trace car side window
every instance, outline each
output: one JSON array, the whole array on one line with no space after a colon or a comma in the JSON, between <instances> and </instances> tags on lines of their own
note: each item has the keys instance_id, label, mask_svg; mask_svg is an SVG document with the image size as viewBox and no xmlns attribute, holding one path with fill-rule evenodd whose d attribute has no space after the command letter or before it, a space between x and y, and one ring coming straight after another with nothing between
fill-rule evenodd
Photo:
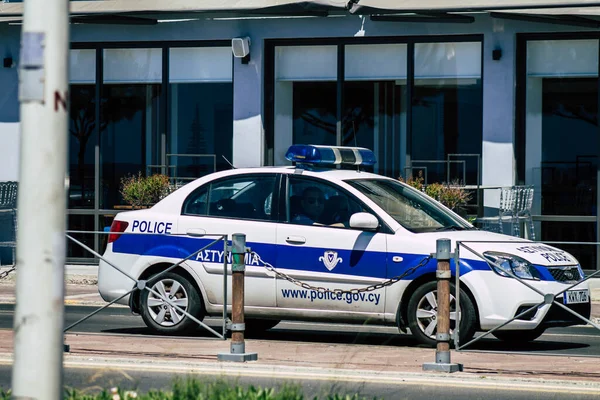
<instances>
[{"instance_id":1,"label":"car side window","mask_svg":"<svg viewBox=\"0 0 600 400\"><path fill-rule=\"evenodd\" d=\"M182 210L182 214L187 215L209 216L253 220L272 220L271 200L275 189L276 175L253 175L251 176L233 177L204 185L191 193L185 201Z\"/></svg>"},{"instance_id":2,"label":"car side window","mask_svg":"<svg viewBox=\"0 0 600 400\"><path fill-rule=\"evenodd\" d=\"M324 225L345 228L349 228L349 224L350 216L355 213L364 211L363 207L354 199L346 193L338 189L333 185L323 182L295 177L290 177L289 182L287 204L287 221L294 224L307 225Z\"/></svg>"}]
</instances>

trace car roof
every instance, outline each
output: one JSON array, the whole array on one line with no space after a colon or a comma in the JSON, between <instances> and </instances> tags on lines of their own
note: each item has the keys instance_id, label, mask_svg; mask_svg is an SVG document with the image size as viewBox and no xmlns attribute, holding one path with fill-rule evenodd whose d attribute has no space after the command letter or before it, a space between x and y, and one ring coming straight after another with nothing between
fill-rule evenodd
<instances>
[{"instance_id":1,"label":"car roof","mask_svg":"<svg viewBox=\"0 0 600 400\"><path fill-rule=\"evenodd\" d=\"M358 179L364 178L377 179L390 179L390 178L380 175L364 171L347 169L327 168L309 168L290 166L286 166L282 167L259 167L241 168L223 171L205 176L211 178L206 181L226 176L233 175L259 173L271 173L294 174L302 170L302 175L323 177L328 180L335 180Z\"/></svg>"}]
</instances>

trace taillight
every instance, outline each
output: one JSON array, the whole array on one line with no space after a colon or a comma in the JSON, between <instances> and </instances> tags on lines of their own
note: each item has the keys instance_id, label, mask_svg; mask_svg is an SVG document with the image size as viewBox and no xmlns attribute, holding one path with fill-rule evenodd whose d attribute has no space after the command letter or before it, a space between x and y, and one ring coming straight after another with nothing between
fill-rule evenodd
<instances>
[{"instance_id":1,"label":"taillight","mask_svg":"<svg viewBox=\"0 0 600 400\"><path fill-rule=\"evenodd\" d=\"M128 222L123 221L113 220L110 230L111 233L108 236L108 243L111 243L115 241L120 237L123 235L117 233L121 233L125 231L129 224Z\"/></svg>"}]
</instances>

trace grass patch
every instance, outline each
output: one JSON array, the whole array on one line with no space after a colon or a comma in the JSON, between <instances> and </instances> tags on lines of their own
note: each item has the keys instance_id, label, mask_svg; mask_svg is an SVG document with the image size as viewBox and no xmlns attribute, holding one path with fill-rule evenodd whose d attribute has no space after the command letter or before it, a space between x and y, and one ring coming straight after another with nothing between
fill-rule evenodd
<instances>
[{"instance_id":1,"label":"grass patch","mask_svg":"<svg viewBox=\"0 0 600 400\"><path fill-rule=\"evenodd\" d=\"M277 390L273 388L264 388L251 385L247 387L237 384L232 384L222 380L210 382L204 382L192 377L184 378L175 378L171 391L151 390L146 393L141 393L135 390L124 390L120 388L105 389L98 393L92 394L82 390L67 388L64 394L64 400L187 400L308 400L304 395L299 385L286 385ZM366 398L355 395L330 394L323 397L314 397L309 400L362 400ZM11 400L11 390L5 391L0 387L0 400Z\"/></svg>"}]
</instances>

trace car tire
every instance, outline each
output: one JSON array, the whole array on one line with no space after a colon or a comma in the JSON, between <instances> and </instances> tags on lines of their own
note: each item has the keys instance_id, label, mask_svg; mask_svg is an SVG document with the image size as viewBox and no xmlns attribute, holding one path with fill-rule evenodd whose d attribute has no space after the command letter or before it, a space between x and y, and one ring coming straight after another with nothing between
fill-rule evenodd
<instances>
[{"instance_id":1,"label":"car tire","mask_svg":"<svg viewBox=\"0 0 600 400\"><path fill-rule=\"evenodd\" d=\"M521 343L525 343L533 341L540 337L544 333L546 329L544 328L538 328L531 330L504 330L494 331L492 334L498 339L505 342L516 344Z\"/></svg>"},{"instance_id":2,"label":"car tire","mask_svg":"<svg viewBox=\"0 0 600 400\"><path fill-rule=\"evenodd\" d=\"M247 319L245 322L245 333L249 335L254 335L263 333L268 330L276 326L281 320L261 319Z\"/></svg>"},{"instance_id":3,"label":"car tire","mask_svg":"<svg viewBox=\"0 0 600 400\"><path fill-rule=\"evenodd\" d=\"M189 332L197 328L198 324L188 316L177 310L148 290L143 290L140 297L140 313L146 325L151 329L159 334L172 335ZM203 307L201 298L198 292L194 286L187 278L175 273L167 273L154 280L148 281L147 287L167 297L171 296L179 307L200 320L203 320Z\"/></svg>"},{"instance_id":4,"label":"car tire","mask_svg":"<svg viewBox=\"0 0 600 400\"><path fill-rule=\"evenodd\" d=\"M412 334L419 342L428 346L436 346L436 341L435 336L437 332L436 312L437 308L437 281L430 281L417 288L409 299L407 311L407 322ZM460 343L465 343L473 337L477 328L477 317L475 307L471 299L467 293L461 289L460 294L461 315L460 338ZM450 333L454 328L454 322L455 318L452 318L452 313L455 309L455 296L451 293L455 293L455 285L450 282L450 291L451 295L450 304L451 317L450 326Z\"/></svg>"}]
</instances>

